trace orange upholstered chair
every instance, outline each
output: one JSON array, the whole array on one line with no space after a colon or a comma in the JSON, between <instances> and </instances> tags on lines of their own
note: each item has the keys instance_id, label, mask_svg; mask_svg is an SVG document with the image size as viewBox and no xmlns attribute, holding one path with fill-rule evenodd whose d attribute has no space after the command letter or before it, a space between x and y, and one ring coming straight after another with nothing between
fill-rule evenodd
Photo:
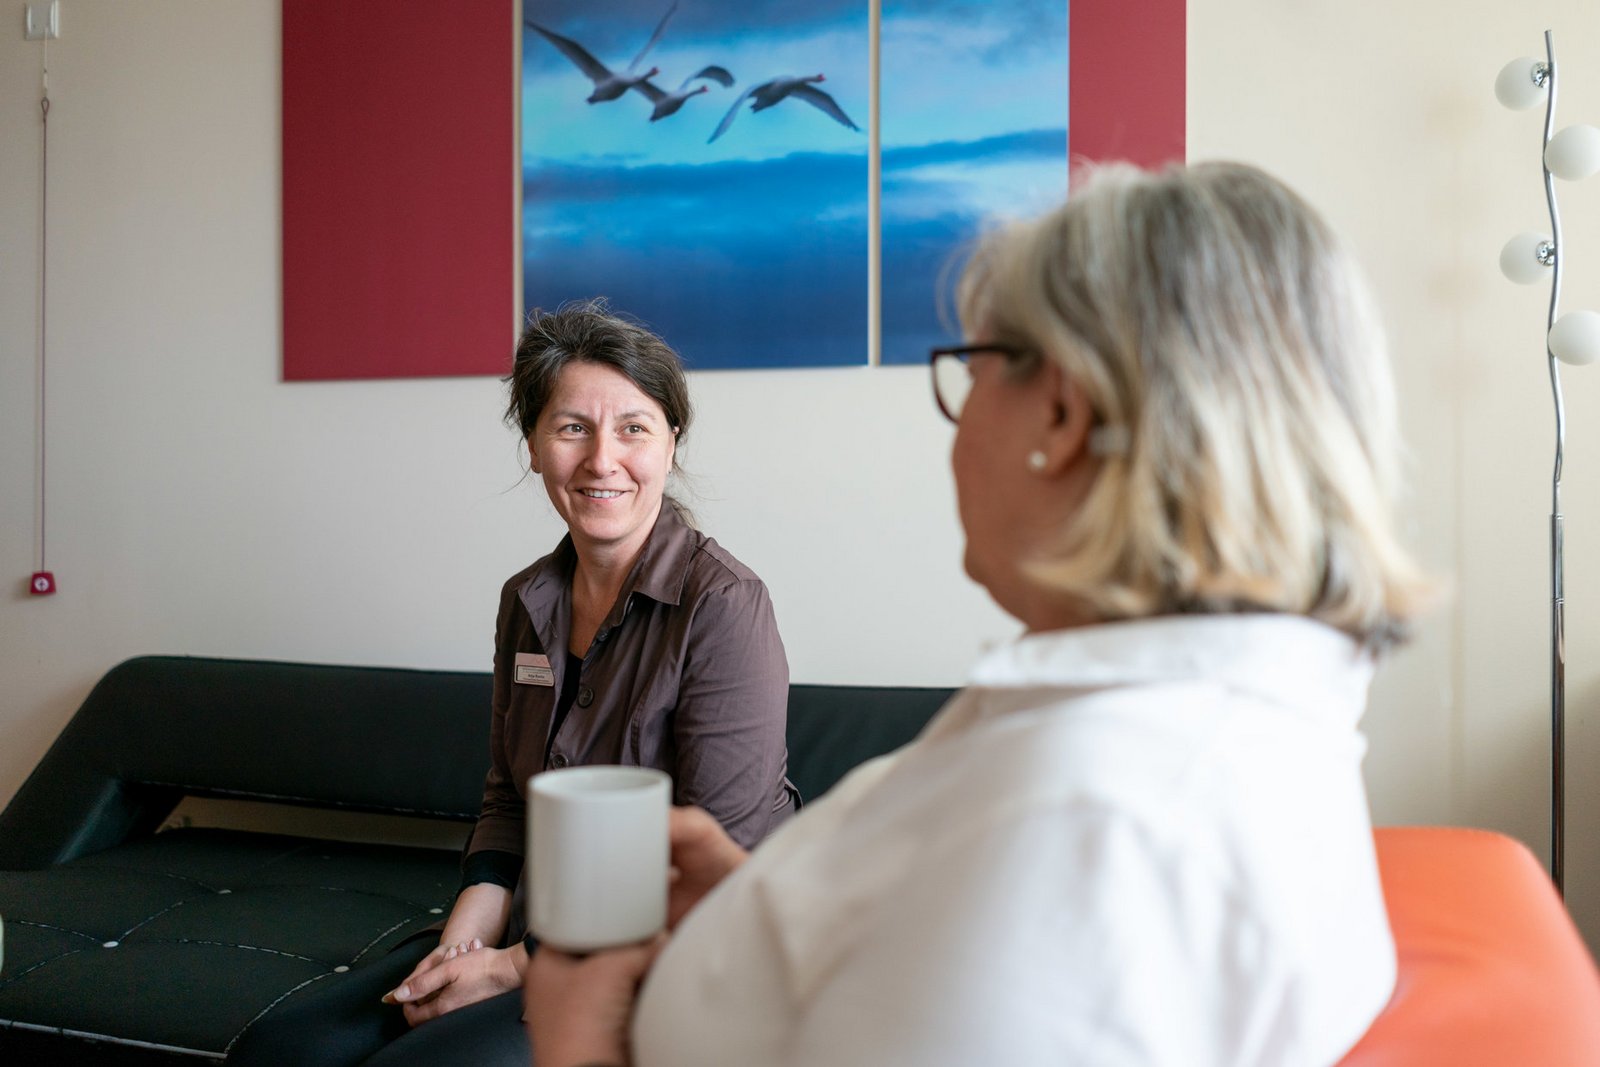
<instances>
[{"instance_id":1,"label":"orange upholstered chair","mask_svg":"<svg viewBox=\"0 0 1600 1067\"><path fill-rule=\"evenodd\" d=\"M1600 974L1542 867L1524 845L1499 833L1454 828L1395 828L1376 831L1377 854L1385 896L1398 949L1399 977L1392 1000L1341 1067L1415 1067L1434 1064L1455 1067L1575 1067L1600 1064Z\"/></svg>"}]
</instances>

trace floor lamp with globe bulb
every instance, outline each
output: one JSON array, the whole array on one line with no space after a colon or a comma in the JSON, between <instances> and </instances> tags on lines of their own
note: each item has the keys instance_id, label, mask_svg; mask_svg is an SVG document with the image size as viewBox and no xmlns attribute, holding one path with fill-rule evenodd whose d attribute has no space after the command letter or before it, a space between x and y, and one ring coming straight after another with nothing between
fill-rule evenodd
<instances>
[{"instance_id":1,"label":"floor lamp with globe bulb","mask_svg":"<svg viewBox=\"0 0 1600 1067\"><path fill-rule=\"evenodd\" d=\"M1550 656L1552 772L1551 819L1551 877L1558 891L1564 893L1565 620L1561 483L1566 423L1559 364L1584 365L1600 359L1600 313L1584 310L1558 315L1563 263L1567 260L1556 196L1555 180L1578 181L1600 172L1600 128L1578 124L1553 133L1558 74L1551 31L1544 32L1546 59L1519 58L1503 67L1496 81L1496 96L1505 107L1524 111L1545 102L1546 108L1541 147L1541 162L1551 233L1522 233L1508 241L1500 255L1500 268L1507 278L1519 284L1536 284L1548 275L1551 292L1545 328L1545 355L1555 408L1555 439L1550 524Z\"/></svg>"}]
</instances>

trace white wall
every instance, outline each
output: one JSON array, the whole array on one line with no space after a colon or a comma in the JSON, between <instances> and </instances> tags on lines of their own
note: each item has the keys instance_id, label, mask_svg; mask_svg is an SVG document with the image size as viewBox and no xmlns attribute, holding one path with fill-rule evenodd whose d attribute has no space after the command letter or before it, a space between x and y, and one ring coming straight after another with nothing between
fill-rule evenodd
<instances>
[{"instance_id":1,"label":"white wall","mask_svg":"<svg viewBox=\"0 0 1600 1067\"><path fill-rule=\"evenodd\" d=\"M63 38L51 44L49 561L62 586L55 598L31 598L38 217L38 78L43 49L0 18L0 664L0 803L9 798L100 673L128 655L158 652L486 669L500 580L554 543L560 528L519 467L513 435L499 425L500 389L492 379L279 384L278 5L62 0ZM1369 782L1380 822L1472 822L1515 832L1543 855L1546 832L1546 532L1552 415L1539 344L1544 294L1502 283L1493 264L1506 236L1541 224L1537 115L1501 111L1490 90L1502 61L1542 49L1541 30L1553 27L1565 66L1560 116L1600 122L1600 9L1587 0L1549 0L1535 16L1505 4L1435 0L1193 0L1190 12L1190 154L1257 160L1295 183L1351 238L1369 267L1391 328L1416 471L1415 542L1435 569L1455 576L1455 597L1380 678L1369 720ZM980 647L1013 628L959 572L959 540L945 466L949 438L916 368L695 375L701 419L684 454L702 523L770 582L797 680L954 684ZM1600 576L1584 549L1599 537L1600 371L1568 373L1569 898L1592 943L1600 940L1600 637ZM1600 182L1563 189L1569 256L1567 306L1599 306Z\"/></svg>"}]
</instances>

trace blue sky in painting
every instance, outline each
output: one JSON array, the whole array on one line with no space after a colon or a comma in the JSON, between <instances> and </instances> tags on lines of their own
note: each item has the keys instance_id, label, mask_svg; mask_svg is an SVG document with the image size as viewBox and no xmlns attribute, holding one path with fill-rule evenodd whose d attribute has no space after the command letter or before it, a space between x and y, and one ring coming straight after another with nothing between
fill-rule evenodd
<instances>
[{"instance_id":1,"label":"blue sky in painting","mask_svg":"<svg viewBox=\"0 0 1600 1067\"><path fill-rule=\"evenodd\" d=\"M683 0L642 66L662 69L655 83L668 90L709 62L729 68L737 84L695 96L675 115L650 124L650 102L632 91L618 100L587 105L591 84L553 45L529 29L524 36L523 122L525 294L529 308L601 293L661 331L695 368L863 363L867 339L867 135L847 129L803 102L791 100L755 115L745 109L715 145L705 141L742 90L775 75L825 73L824 88L865 131L869 104L867 1ZM935 283L953 248L991 214L1038 209L1065 192L1066 5L1032 0L885 0L883 19L884 354L887 362L921 360L942 335L935 310ZM671 0L525 0L524 17L578 41L613 70L624 69L652 32Z\"/></svg>"},{"instance_id":2,"label":"blue sky in painting","mask_svg":"<svg viewBox=\"0 0 1600 1067\"><path fill-rule=\"evenodd\" d=\"M883 270L883 362L924 362L928 347L958 338L948 290L963 245L995 218L1036 213L1061 200L1067 189L1068 15L1066 0L883 0L881 30L881 103Z\"/></svg>"}]
</instances>

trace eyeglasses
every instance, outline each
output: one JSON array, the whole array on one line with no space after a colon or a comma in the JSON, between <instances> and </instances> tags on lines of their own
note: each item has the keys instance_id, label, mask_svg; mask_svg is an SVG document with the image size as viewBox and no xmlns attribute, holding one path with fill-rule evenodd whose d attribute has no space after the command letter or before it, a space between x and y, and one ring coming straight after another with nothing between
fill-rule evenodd
<instances>
[{"instance_id":1,"label":"eyeglasses","mask_svg":"<svg viewBox=\"0 0 1600 1067\"><path fill-rule=\"evenodd\" d=\"M1021 359L1031 354L1028 349L995 343L935 347L930 350L930 364L935 401L940 411L953 423L958 423L963 408L972 388L972 378L968 364L971 356L977 354L996 354L1008 359ZM1127 427L1102 424L1097 420L1088 433L1088 450L1093 456L1106 457L1127 455L1131 446L1131 435Z\"/></svg>"},{"instance_id":2,"label":"eyeglasses","mask_svg":"<svg viewBox=\"0 0 1600 1067\"><path fill-rule=\"evenodd\" d=\"M1021 358L1027 351L1018 347L994 343L933 347L930 352L930 365L934 396L938 409L953 423L957 422L972 387L969 359L973 354L997 354L1009 359Z\"/></svg>"}]
</instances>

